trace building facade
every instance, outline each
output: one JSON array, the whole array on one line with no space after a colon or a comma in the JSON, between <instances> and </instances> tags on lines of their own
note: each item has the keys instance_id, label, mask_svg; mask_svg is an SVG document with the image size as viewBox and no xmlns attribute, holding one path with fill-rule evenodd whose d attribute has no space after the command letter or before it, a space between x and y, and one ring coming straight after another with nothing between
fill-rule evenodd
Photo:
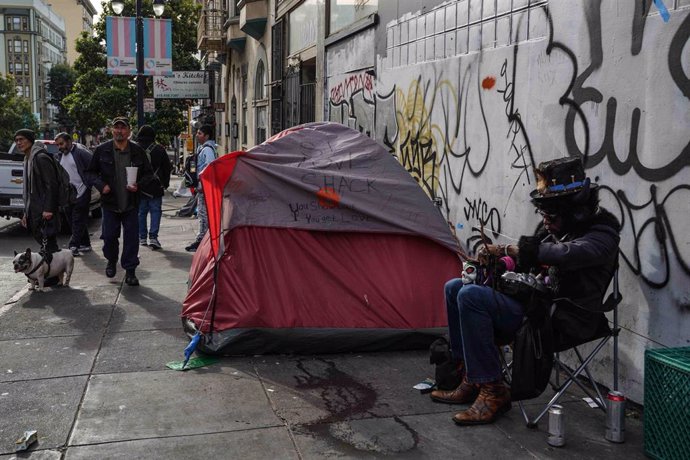
<instances>
[{"instance_id":1,"label":"building facade","mask_svg":"<svg viewBox=\"0 0 690 460\"><path fill-rule=\"evenodd\" d=\"M690 328L690 238L680 230L688 224L687 205L690 195L690 147L686 127L690 125L690 32L690 0L665 0L670 15L664 18L653 2L525 0L284 0L245 1L223 19L224 43L219 55L222 80L218 95L226 107L220 116L226 124L225 151L249 148L283 129L305 122L326 120L343 123L379 141L410 172L430 197L440 200L443 212L463 243L471 252L481 225L496 242L505 243L533 231L539 219L530 212L529 192L535 187L533 169L539 162L567 155L585 157L588 176L601 184L600 202L622 222L620 287L622 291L620 347L622 390L634 400L642 403L645 348L687 346L687 332ZM611 383L610 355L598 360L594 378L606 384Z\"/></svg>"},{"instance_id":2,"label":"building facade","mask_svg":"<svg viewBox=\"0 0 690 460\"><path fill-rule=\"evenodd\" d=\"M2 40L0 47L0 72L6 75L13 75L17 84L17 90L19 95L29 100L34 114L44 135L50 136L55 128L53 120L57 112L57 108L48 102L48 73L53 65L66 62L66 37L64 20L46 4L39 0L0 0L0 36Z\"/></svg>"},{"instance_id":3,"label":"building facade","mask_svg":"<svg viewBox=\"0 0 690 460\"><path fill-rule=\"evenodd\" d=\"M91 0L51 0L52 9L64 18L65 23L66 43L66 53L67 63L72 65L78 56L75 45L82 32L86 32L91 35L93 31L93 20L97 12Z\"/></svg>"}]
</instances>

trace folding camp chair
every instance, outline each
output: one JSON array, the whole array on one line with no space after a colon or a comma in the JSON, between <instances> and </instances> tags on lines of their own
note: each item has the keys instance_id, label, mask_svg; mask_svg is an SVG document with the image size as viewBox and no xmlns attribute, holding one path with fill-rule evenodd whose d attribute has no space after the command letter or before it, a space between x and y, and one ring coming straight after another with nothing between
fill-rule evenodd
<instances>
[{"instance_id":1,"label":"folding camp chair","mask_svg":"<svg viewBox=\"0 0 690 460\"><path fill-rule=\"evenodd\" d=\"M618 390L618 336L620 329L618 322L618 306L622 299L619 289L618 274L618 267L616 267L613 276L613 287L612 292L603 304L601 318L595 334L587 341L560 350L560 351L573 350L579 361L576 368L572 370L560 360L560 353L556 352L554 356L555 383L550 384L556 393L548 402L536 417L530 418L521 400L517 402L528 427L534 428L551 407L558 402L572 384L576 384L591 398L598 408L606 412L605 400L599 385L595 381L587 367L609 340L613 338L613 389ZM499 353L503 363L503 376L509 384L511 380L510 371L512 363L507 361L503 352ZM578 347L594 341L598 341L592 351L585 358ZM583 372L588 377L596 395L578 379ZM603 313L613 311L612 328ZM561 384L560 379L560 371L567 373L567 378ZM578 308L576 304L567 299L554 299L560 302L565 301ZM554 302L551 313L555 311L556 306Z\"/></svg>"}]
</instances>

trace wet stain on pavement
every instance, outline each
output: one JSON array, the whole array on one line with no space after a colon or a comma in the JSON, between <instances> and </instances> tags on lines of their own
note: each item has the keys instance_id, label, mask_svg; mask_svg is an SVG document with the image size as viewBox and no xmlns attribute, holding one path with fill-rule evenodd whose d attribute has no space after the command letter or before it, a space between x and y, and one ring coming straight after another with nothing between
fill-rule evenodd
<instances>
[{"instance_id":1,"label":"wet stain on pavement","mask_svg":"<svg viewBox=\"0 0 690 460\"><path fill-rule=\"evenodd\" d=\"M335 363L322 358L297 360L297 368L304 374L295 376L297 390L318 391L328 415L314 423L302 428L319 437L327 437L338 443L340 449L363 451L373 454L391 455L415 450L419 441L419 436L410 426L398 417L379 417L373 412L378 396L375 389L337 368Z\"/></svg>"}]
</instances>

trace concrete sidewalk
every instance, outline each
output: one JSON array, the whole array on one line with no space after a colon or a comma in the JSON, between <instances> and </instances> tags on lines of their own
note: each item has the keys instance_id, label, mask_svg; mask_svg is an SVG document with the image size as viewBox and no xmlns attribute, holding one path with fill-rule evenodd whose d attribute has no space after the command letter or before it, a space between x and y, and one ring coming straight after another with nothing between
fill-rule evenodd
<instances>
[{"instance_id":1,"label":"concrete sidewalk","mask_svg":"<svg viewBox=\"0 0 690 460\"><path fill-rule=\"evenodd\" d=\"M182 249L194 238L197 220L172 217L187 199L166 197L160 235L163 251L140 248L139 287L125 286L121 267L114 281L106 278L97 221L92 223L94 251L77 259L71 287L24 295L0 310L0 458L14 457L14 441L27 429L38 430L39 441L18 458L59 459L151 458L170 459L211 458L402 458L643 458L641 421L628 416L625 444L611 444L604 439L605 414L588 406L574 389L564 402L566 447L553 448L546 444L546 420L535 430L526 428L517 406L494 425L460 428L453 424L450 417L465 406L453 407L435 403L411 387L434 373L425 351L311 356L259 356L221 359L217 364L180 373L165 368L167 362L181 360L188 341L183 334L179 317L192 255ZM528 405L535 412L535 402Z\"/></svg>"}]
</instances>

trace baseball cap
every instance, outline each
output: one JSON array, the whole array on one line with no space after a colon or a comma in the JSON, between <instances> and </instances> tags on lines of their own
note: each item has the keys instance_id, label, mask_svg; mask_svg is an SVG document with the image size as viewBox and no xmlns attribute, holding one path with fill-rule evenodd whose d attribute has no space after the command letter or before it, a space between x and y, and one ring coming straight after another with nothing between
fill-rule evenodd
<instances>
[{"instance_id":1,"label":"baseball cap","mask_svg":"<svg viewBox=\"0 0 690 460\"><path fill-rule=\"evenodd\" d=\"M113 119L111 125L114 126L117 124L123 124L127 127L129 128L131 127L129 121L127 117L117 117Z\"/></svg>"}]
</instances>

